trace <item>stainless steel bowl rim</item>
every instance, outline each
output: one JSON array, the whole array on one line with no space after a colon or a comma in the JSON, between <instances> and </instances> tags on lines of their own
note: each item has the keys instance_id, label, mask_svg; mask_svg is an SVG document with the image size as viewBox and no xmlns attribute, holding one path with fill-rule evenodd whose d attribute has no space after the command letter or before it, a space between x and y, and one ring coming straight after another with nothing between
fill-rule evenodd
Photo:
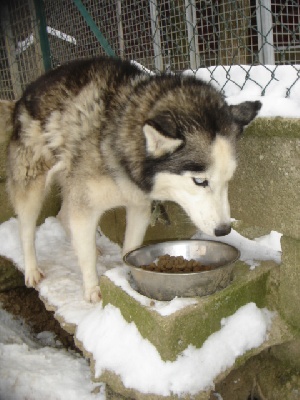
<instances>
[{"instance_id":1,"label":"stainless steel bowl rim","mask_svg":"<svg viewBox=\"0 0 300 400\"><path fill-rule=\"evenodd\" d=\"M236 257L229 261L211 270L185 273L171 273L163 272L151 271L144 269L142 273L149 274L156 274L168 276L180 275L181 276L188 276L202 274L209 274L213 271L223 268L236 262L240 257L240 251L236 247L226 243L219 241L203 239L188 239L184 240L174 240L155 243L148 245L143 245L135 249L130 251L123 256L123 261L131 268L136 270L140 270L142 266L135 266L131 264L126 260L130 255L138 250L141 250L150 246L155 246L155 245L167 243L168 244L187 244L193 242L211 242L211 243L224 245L230 247L236 251L237 253Z\"/></svg>"}]
</instances>

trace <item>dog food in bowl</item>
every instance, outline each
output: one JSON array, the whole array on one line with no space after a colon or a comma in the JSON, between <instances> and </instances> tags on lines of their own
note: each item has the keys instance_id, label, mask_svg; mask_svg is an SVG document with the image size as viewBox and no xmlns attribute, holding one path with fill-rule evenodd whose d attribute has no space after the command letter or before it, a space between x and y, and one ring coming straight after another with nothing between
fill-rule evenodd
<instances>
[{"instance_id":1,"label":"dog food in bowl","mask_svg":"<svg viewBox=\"0 0 300 400\"><path fill-rule=\"evenodd\" d=\"M147 265L143 265L140 267L144 270L157 272L170 273L188 273L206 271L213 269L213 267L211 266L201 264L200 262L193 259L187 260L182 256L171 256L168 254L159 257L153 262Z\"/></svg>"},{"instance_id":2,"label":"dog food in bowl","mask_svg":"<svg viewBox=\"0 0 300 400\"><path fill-rule=\"evenodd\" d=\"M132 280L137 291L150 298L165 301L171 300L175 297L183 297L206 296L224 288L230 284L232 275L233 264L239 257L239 251L235 248L227 244L219 242L204 240L178 240L172 241L150 244L131 251L124 256L124 260L130 269ZM143 268L152 264L157 264L161 257L164 259L171 257L176 259L179 265L185 264L184 270L179 270L180 274L171 272L165 268L164 272L151 271ZM186 265L189 259L201 264L203 268L210 269L206 271L187 272ZM171 262L172 270L176 269ZM170 267L170 262L165 263Z\"/></svg>"}]
</instances>

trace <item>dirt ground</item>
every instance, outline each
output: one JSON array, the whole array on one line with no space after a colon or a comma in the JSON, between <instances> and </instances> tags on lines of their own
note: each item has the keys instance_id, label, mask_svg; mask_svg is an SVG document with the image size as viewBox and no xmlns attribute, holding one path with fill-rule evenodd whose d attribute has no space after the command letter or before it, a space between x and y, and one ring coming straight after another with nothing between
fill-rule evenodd
<instances>
[{"instance_id":1,"label":"dirt ground","mask_svg":"<svg viewBox=\"0 0 300 400\"><path fill-rule=\"evenodd\" d=\"M257 356L252 358L242 367L232 372L219 384L211 394L210 400L218 400L222 398L224 400L300 400L300 376L299 371L295 371L288 367L284 366L273 357L270 351L267 350ZM36 334L45 331L53 332L65 348L74 350L79 352L74 343L73 336L64 331L54 317L52 312L46 310L44 305L38 296L37 290L20 287L3 292L0 292L0 301L5 310L16 316L22 317ZM113 393L108 387L107 399L111 400L124 399L124 397Z\"/></svg>"},{"instance_id":2,"label":"dirt ground","mask_svg":"<svg viewBox=\"0 0 300 400\"><path fill-rule=\"evenodd\" d=\"M47 311L43 303L39 298L38 293L36 290L23 287L20 287L3 292L0 292L0 302L2 303L2 307L8 312L18 317L23 318L35 334L45 331L53 332L56 336L55 339L59 340L65 348L79 351L74 344L73 336L63 330L58 322L54 317L53 312Z\"/></svg>"}]
</instances>

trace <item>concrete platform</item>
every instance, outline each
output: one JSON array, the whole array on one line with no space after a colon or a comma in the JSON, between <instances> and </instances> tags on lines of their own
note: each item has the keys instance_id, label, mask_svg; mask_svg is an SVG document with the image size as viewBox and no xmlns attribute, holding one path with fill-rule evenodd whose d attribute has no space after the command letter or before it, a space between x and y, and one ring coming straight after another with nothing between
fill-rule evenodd
<instances>
[{"instance_id":1,"label":"concrete platform","mask_svg":"<svg viewBox=\"0 0 300 400\"><path fill-rule=\"evenodd\" d=\"M279 266L271 262L265 262L253 271L249 271L249 267L240 262L236 264L234 282L227 288L210 296L203 298L194 298L195 302L172 314L163 316L154 310L155 300L150 301L147 306L131 296L123 289L117 285L107 276L102 276L100 282L104 305L111 304L119 308L123 316L129 323L134 322L141 334L155 346L164 360L173 362L187 346L192 345L199 349L206 339L213 333L219 330L221 326L221 318L233 314L239 307L252 301L260 307L267 307L271 309L276 303L277 292L273 288L279 273ZM290 342L294 337L288 324L277 314L272 323L272 329L267 340L259 347L247 352L236 360L234 365L215 378L215 383L222 381L232 370L242 365L250 358L269 347ZM111 371L106 370L95 380L106 382L112 390L128 398L140 400L156 400L160 399L171 400L185 399L206 400L210 398L211 391L202 391L192 396L186 395L181 397L176 395L170 396L160 396L142 393L136 390L126 387L121 377ZM91 358L93 372L95 369L93 358Z\"/></svg>"},{"instance_id":2,"label":"concrete platform","mask_svg":"<svg viewBox=\"0 0 300 400\"><path fill-rule=\"evenodd\" d=\"M252 301L260 308L265 307L267 303L267 297L270 292L268 285L268 280L271 270L278 267L274 262L265 262L253 271L249 271L249 267L239 261L235 267L235 277L232 284L225 289L209 296L195 298L194 303L170 315L163 316L154 310L155 300L151 301L149 307L144 306L105 275L100 278L100 286L103 299L103 305L111 304L118 308L127 322L134 322L143 337L149 340L158 350L163 360L175 360L179 354L190 345L200 348L206 339L214 332L220 329L221 319L233 314L242 306Z\"/></svg>"}]
</instances>

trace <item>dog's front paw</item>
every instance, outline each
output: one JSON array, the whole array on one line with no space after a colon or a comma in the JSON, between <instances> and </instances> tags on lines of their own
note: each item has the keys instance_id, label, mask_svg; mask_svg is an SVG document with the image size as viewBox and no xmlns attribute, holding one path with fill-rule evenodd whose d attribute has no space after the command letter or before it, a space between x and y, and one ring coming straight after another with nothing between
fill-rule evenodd
<instances>
[{"instance_id":1,"label":"dog's front paw","mask_svg":"<svg viewBox=\"0 0 300 400\"><path fill-rule=\"evenodd\" d=\"M37 269L32 269L34 270L26 271L25 274L25 283L27 287L31 287L35 288L40 282L44 277L43 273L39 270Z\"/></svg>"},{"instance_id":2,"label":"dog's front paw","mask_svg":"<svg viewBox=\"0 0 300 400\"><path fill-rule=\"evenodd\" d=\"M99 286L95 286L85 290L84 296L85 300L92 303L96 303L100 302L102 298Z\"/></svg>"}]
</instances>

